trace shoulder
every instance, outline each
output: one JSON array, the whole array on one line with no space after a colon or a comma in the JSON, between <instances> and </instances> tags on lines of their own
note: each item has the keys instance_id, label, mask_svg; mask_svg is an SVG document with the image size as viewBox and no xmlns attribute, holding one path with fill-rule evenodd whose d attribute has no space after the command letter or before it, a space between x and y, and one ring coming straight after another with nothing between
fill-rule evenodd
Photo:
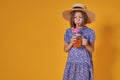
<instances>
[{"instance_id":1,"label":"shoulder","mask_svg":"<svg viewBox=\"0 0 120 80\"><path fill-rule=\"evenodd\" d=\"M95 35L95 32L92 28L85 26L85 30L89 32L90 33L94 33Z\"/></svg>"},{"instance_id":2,"label":"shoulder","mask_svg":"<svg viewBox=\"0 0 120 80\"><path fill-rule=\"evenodd\" d=\"M67 34L68 33L71 31L71 28L68 28L65 30Z\"/></svg>"}]
</instances>

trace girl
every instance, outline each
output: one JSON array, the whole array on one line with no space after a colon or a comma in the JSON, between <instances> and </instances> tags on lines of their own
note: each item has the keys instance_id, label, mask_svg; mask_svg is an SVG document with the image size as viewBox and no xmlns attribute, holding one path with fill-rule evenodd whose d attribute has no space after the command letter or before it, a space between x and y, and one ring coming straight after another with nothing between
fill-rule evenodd
<instances>
[{"instance_id":1,"label":"girl","mask_svg":"<svg viewBox=\"0 0 120 80\"><path fill-rule=\"evenodd\" d=\"M69 21L71 26L70 28L66 29L66 31L64 35L64 42L65 40L64 47L64 51L67 52L68 52L68 56L64 72L63 80L93 80L93 69L92 54L94 50L95 34L94 30L93 30L85 25L88 23L90 23L94 21L95 20L95 16L93 12L89 10L82 4L75 4L72 9L63 11L63 17L64 19ZM77 40L76 34L79 34L80 37L78 41ZM74 45L77 44L79 45Z\"/></svg>"}]
</instances>

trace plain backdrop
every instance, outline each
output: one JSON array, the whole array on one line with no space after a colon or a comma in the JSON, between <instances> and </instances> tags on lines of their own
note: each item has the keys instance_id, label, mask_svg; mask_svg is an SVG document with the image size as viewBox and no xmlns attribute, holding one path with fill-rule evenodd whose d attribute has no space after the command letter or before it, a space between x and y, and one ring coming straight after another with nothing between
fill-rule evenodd
<instances>
[{"instance_id":1,"label":"plain backdrop","mask_svg":"<svg viewBox=\"0 0 120 80\"><path fill-rule=\"evenodd\" d=\"M0 80L62 80L64 70L66 62L67 56L68 54L63 51L64 41L64 33L66 29L70 27L69 22L68 22L63 19L62 14L63 10L72 8L72 5L76 3L80 3L85 4L88 8L89 9L94 11L96 15L96 21L91 24L88 24L89 27L95 30L96 34L95 50L93 54L94 68L94 74L95 80L120 80L120 53L120 20L119 22L120 16L120 9L119 11L120 5L120 0L1 0L0 3Z\"/></svg>"}]
</instances>

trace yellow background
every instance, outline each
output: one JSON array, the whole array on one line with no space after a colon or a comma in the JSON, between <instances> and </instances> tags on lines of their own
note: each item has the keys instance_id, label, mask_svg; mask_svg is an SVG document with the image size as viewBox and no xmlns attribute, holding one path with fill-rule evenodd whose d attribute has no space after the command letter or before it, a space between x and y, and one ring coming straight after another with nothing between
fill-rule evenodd
<instances>
[{"instance_id":1,"label":"yellow background","mask_svg":"<svg viewBox=\"0 0 120 80\"><path fill-rule=\"evenodd\" d=\"M67 53L64 53L63 48L64 41L63 40L63 36L66 29L67 28L69 28L69 23L62 18L62 12L64 9L68 9L72 7L73 4L78 3L82 3L86 5L89 9L93 10L96 14L96 21L91 24L87 25L89 26L93 29L94 29L96 33L95 52L93 53L94 69L95 80L120 80L120 20L120 9L120 0L1 0L0 3L0 80L62 80L65 65L67 57Z\"/></svg>"}]
</instances>

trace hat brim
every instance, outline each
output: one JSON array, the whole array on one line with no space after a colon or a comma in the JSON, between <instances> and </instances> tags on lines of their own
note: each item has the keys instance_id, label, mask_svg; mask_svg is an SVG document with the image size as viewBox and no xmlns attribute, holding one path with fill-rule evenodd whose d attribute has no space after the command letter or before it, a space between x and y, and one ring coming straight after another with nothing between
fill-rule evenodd
<instances>
[{"instance_id":1,"label":"hat brim","mask_svg":"<svg viewBox=\"0 0 120 80\"><path fill-rule=\"evenodd\" d=\"M96 18L94 12L90 11L92 10L84 9L70 9L68 10L64 10L63 13L63 18L68 21L70 21L70 15L72 11L82 11L86 13L88 17L88 19L87 23L91 23L91 22L95 21Z\"/></svg>"}]
</instances>

